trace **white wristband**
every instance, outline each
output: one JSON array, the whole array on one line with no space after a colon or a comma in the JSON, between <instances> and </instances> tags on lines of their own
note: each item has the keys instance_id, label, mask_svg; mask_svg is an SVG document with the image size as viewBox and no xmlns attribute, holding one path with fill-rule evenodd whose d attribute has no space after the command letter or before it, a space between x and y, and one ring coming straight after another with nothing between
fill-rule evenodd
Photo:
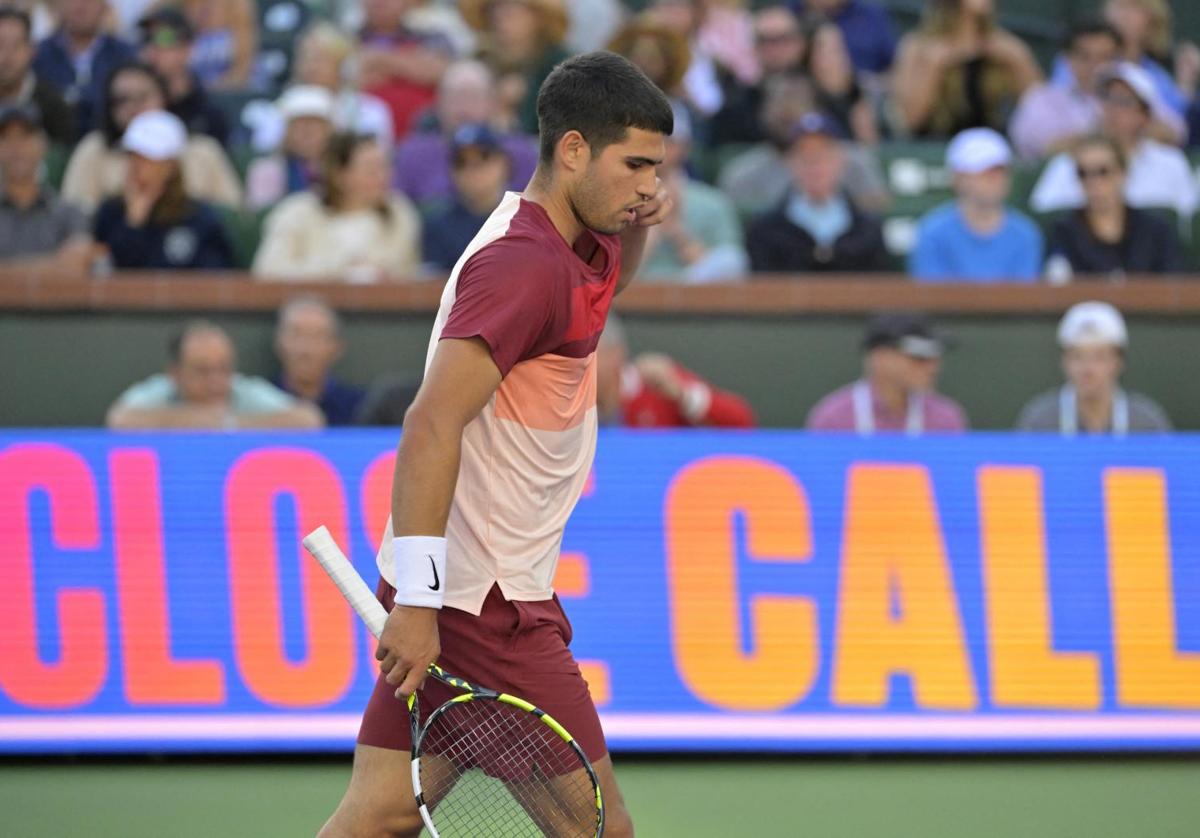
<instances>
[{"instance_id":1,"label":"white wristband","mask_svg":"<svg viewBox=\"0 0 1200 838\"><path fill-rule=\"evenodd\" d=\"M438 608L442 607L445 589L445 572L447 549L447 540L442 537L420 536L405 536L393 538L394 569L396 584L395 603L399 605Z\"/></svg>"}]
</instances>

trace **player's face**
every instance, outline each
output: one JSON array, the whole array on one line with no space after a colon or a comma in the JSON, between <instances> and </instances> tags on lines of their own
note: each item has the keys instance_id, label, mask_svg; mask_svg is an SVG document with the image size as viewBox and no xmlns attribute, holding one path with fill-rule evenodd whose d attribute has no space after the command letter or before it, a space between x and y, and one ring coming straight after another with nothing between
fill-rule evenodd
<instances>
[{"instance_id":1,"label":"player's face","mask_svg":"<svg viewBox=\"0 0 1200 838\"><path fill-rule=\"evenodd\" d=\"M665 158L665 140L663 134L630 127L623 141L610 145L591 158L572 189L571 199L576 215L584 226L599 233L610 234L620 233L636 221L638 209L658 192L657 167Z\"/></svg>"},{"instance_id":2,"label":"player's face","mask_svg":"<svg viewBox=\"0 0 1200 838\"><path fill-rule=\"evenodd\" d=\"M229 340L225 335L215 332L204 331L190 334L183 343L179 362L170 369L182 402L200 405L221 405L228 402L231 391L235 360L234 350Z\"/></svg>"},{"instance_id":3,"label":"player's face","mask_svg":"<svg viewBox=\"0 0 1200 838\"><path fill-rule=\"evenodd\" d=\"M1115 346L1105 345L1096 345L1071 347L1065 350L1063 356L1063 367L1065 375L1080 397L1087 399L1102 397L1112 392L1115 388L1123 366L1121 354Z\"/></svg>"}]
</instances>

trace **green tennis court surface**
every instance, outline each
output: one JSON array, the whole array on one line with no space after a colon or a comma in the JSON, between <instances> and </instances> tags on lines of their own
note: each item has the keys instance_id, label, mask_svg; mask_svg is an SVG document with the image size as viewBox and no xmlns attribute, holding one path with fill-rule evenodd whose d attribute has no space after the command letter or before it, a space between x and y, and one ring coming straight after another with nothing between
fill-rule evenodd
<instances>
[{"instance_id":1,"label":"green tennis court surface","mask_svg":"<svg viewBox=\"0 0 1200 838\"><path fill-rule=\"evenodd\" d=\"M1196 838L1200 835L1200 760L1105 758L1081 760L719 760L618 760L619 777L642 838L733 838L737 836L810 836L824 838ZM249 758L230 762L0 763L0 834L8 838L91 836L98 838L269 838L313 835L339 797L349 774L348 761L262 762Z\"/></svg>"}]
</instances>

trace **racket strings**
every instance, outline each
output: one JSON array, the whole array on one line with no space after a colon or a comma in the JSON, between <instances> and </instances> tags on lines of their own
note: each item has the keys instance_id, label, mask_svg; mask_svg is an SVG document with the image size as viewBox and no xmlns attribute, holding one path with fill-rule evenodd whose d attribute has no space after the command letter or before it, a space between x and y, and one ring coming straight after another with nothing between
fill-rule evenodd
<instances>
[{"instance_id":1,"label":"racket strings","mask_svg":"<svg viewBox=\"0 0 1200 838\"><path fill-rule=\"evenodd\" d=\"M422 792L436 826L444 838L472 836L581 838L595 835L596 819L595 789L576 751L535 715L496 700L475 699L450 706L430 724L422 739L420 773Z\"/></svg>"}]
</instances>

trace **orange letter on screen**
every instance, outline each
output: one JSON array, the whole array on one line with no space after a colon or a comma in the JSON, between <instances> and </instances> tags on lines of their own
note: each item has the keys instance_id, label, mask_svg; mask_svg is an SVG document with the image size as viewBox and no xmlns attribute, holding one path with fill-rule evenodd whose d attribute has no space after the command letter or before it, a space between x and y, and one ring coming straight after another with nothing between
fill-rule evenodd
<instances>
[{"instance_id":1,"label":"orange letter on screen","mask_svg":"<svg viewBox=\"0 0 1200 838\"><path fill-rule=\"evenodd\" d=\"M1176 644L1175 617L1167 511L1167 497L1164 475L1157 469L1111 468L1104 471L1104 480L1113 622L1117 698L1122 706L1200 709L1200 654L1178 652Z\"/></svg>"},{"instance_id":2,"label":"orange letter on screen","mask_svg":"<svg viewBox=\"0 0 1200 838\"><path fill-rule=\"evenodd\" d=\"M818 668L818 638L815 606L801 597L760 594L750 597L751 643L742 644L733 522L736 513L744 515L749 550L756 562L806 562L812 551L810 511L802 488L785 469L772 463L747 457L713 457L684 468L672 483L666 499L666 547L672 621L672 638L681 677L698 698L723 708L743 710L781 709L801 700L811 688Z\"/></svg>"},{"instance_id":3,"label":"orange letter on screen","mask_svg":"<svg viewBox=\"0 0 1200 838\"><path fill-rule=\"evenodd\" d=\"M1032 467L985 466L978 471L978 487L983 575L987 608L992 703L998 707L1029 707L1085 710L1100 708L1102 701L1098 660L1094 654L1083 652L1060 653L1053 651L1040 470Z\"/></svg>"},{"instance_id":4,"label":"orange letter on screen","mask_svg":"<svg viewBox=\"0 0 1200 838\"><path fill-rule=\"evenodd\" d=\"M345 694L353 678L356 620L351 609L317 563L304 550L299 539L323 523L337 541L348 550L346 508L339 475L322 456L302 449L260 449L245 455L232 467L226 489L226 515L236 660L248 688L263 701L285 707L310 707L332 702ZM306 658L296 663L286 658L281 614L285 608L299 615L305 626ZM285 535L285 553L277 554L274 503L283 493L293 497L300 531ZM302 595L300 603L281 602L278 567L281 560L298 564Z\"/></svg>"},{"instance_id":5,"label":"orange letter on screen","mask_svg":"<svg viewBox=\"0 0 1200 838\"><path fill-rule=\"evenodd\" d=\"M902 672L910 675L916 704L929 708L963 710L975 709L978 701L957 601L939 525L939 521L928 473L921 465L853 465L849 471L832 693L836 704L881 707L888 702L889 676Z\"/></svg>"},{"instance_id":6,"label":"orange letter on screen","mask_svg":"<svg viewBox=\"0 0 1200 838\"><path fill-rule=\"evenodd\" d=\"M0 687L14 702L38 710L60 710L84 705L101 690L109 668L104 596L98 591L66 587L57 594L57 662L46 663L39 658L34 580L34 548L29 511L30 495L41 491L49 503L51 536L58 549L96 550L100 543L97 496L92 472L81 456L59 445L34 443L14 445L0 452L0 533L4 535L0 558L0 634L4 642L0 654Z\"/></svg>"},{"instance_id":7,"label":"orange letter on screen","mask_svg":"<svg viewBox=\"0 0 1200 838\"><path fill-rule=\"evenodd\" d=\"M132 704L221 704L225 698L224 672L221 663L211 660L178 660L171 656L170 624L162 531L161 497L157 456L152 449L130 450L114 450L109 461L115 559L126 695ZM220 543L215 537L208 544Z\"/></svg>"}]
</instances>

